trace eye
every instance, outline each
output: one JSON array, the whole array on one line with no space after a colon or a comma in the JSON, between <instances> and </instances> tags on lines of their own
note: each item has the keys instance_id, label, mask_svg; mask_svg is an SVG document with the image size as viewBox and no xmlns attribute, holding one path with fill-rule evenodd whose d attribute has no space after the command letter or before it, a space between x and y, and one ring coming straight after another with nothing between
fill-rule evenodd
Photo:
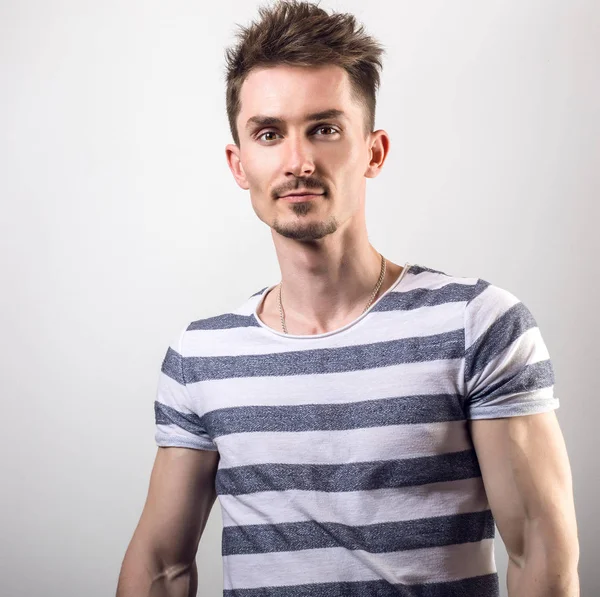
<instances>
[{"instance_id":1,"label":"eye","mask_svg":"<svg viewBox=\"0 0 600 597\"><path fill-rule=\"evenodd\" d=\"M265 131L256 138L259 140L260 140L265 136L263 135L268 135L270 134L274 135L278 134L273 131ZM269 140L266 139L264 140L268 142L272 140L273 139Z\"/></svg>"},{"instance_id":2,"label":"eye","mask_svg":"<svg viewBox=\"0 0 600 597\"><path fill-rule=\"evenodd\" d=\"M326 125L322 125L324 126L319 126L315 131L323 130L324 129L328 129L332 131L333 131L332 135L333 133L337 133L338 131L334 127ZM326 134L328 135L318 135L321 136L331 136L331 134Z\"/></svg>"}]
</instances>

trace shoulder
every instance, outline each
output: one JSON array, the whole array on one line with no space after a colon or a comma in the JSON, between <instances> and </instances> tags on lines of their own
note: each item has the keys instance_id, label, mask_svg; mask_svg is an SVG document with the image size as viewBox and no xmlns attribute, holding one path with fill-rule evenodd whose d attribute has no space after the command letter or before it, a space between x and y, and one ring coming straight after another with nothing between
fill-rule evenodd
<instances>
[{"instance_id":1,"label":"shoulder","mask_svg":"<svg viewBox=\"0 0 600 597\"><path fill-rule=\"evenodd\" d=\"M485 279L479 277L473 276L455 274L440 270L416 264L410 267L407 273L418 277L419 281L425 284L453 284L462 286L465 290L464 295L467 303L488 304L492 304L502 308L512 306L520 301L512 292Z\"/></svg>"},{"instance_id":2,"label":"shoulder","mask_svg":"<svg viewBox=\"0 0 600 597\"><path fill-rule=\"evenodd\" d=\"M493 283L481 277L457 274L416 264L409 268L406 275L412 275L411 288L443 291L443 301L459 302L464 305L464 319L467 332L477 332L490 327L492 323L502 318L506 321L510 320L525 323L533 327L536 323L530 311L514 293L506 288Z\"/></svg>"},{"instance_id":3,"label":"shoulder","mask_svg":"<svg viewBox=\"0 0 600 597\"><path fill-rule=\"evenodd\" d=\"M195 319L185 325L179 337L179 351L182 356L194 354L194 347L199 342L205 344L210 341L244 328L260 326L254 316L255 308L267 286L245 298L236 308L231 310L209 315L201 318Z\"/></svg>"}]
</instances>

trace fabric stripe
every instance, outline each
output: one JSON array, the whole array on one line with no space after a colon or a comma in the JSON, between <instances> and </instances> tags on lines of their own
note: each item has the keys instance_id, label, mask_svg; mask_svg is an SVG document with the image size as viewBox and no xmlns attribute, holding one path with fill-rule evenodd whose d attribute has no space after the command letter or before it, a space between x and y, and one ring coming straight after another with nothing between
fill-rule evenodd
<instances>
[{"instance_id":1,"label":"fabric stripe","mask_svg":"<svg viewBox=\"0 0 600 597\"><path fill-rule=\"evenodd\" d=\"M396 397L337 404L332 403L289 406L254 406L216 409L203 416L203 425L210 430L215 438L225 434L268 432L298 432L328 430L361 429L386 425L400 425L430 423L465 419L459 395L441 394L437 395Z\"/></svg>"},{"instance_id":2,"label":"fabric stripe","mask_svg":"<svg viewBox=\"0 0 600 597\"><path fill-rule=\"evenodd\" d=\"M372 462L356 462L335 465L266 463L218 470L216 476L217 494L237 495L261 491L283 491L291 489L328 492L370 490L388 487L396 488L469 478L481 475L478 461L473 449L458 452L418 458Z\"/></svg>"},{"instance_id":3,"label":"fabric stripe","mask_svg":"<svg viewBox=\"0 0 600 597\"><path fill-rule=\"evenodd\" d=\"M176 351L173 348L169 347L162 363L161 372L182 385L185 385L185 382L182 365L183 363L182 356Z\"/></svg>"},{"instance_id":4,"label":"fabric stripe","mask_svg":"<svg viewBox=\"0 0 600 597\"><path fill-rule=\"evenodd\" d=\"M234 466L244 466L274 461L274 453L279 464L338 464L351 461L377 461L419 457L466 450L473 446L464 418L458 421L407 425L396 425L390 424L374 429L369 427L352 429L324 430L302 432L296 431L252 432L228 434L217 438L223 455L220 467L224 469Z\"/></svg>"},{"instance_id":5,"label":"fabric stripe","mask_svg":"<svg viewBox=\"0 0 600 597\"><path fill-rule=\"evenodd\" d=\"M466 302L472 295L472 286L463 284L452 283L448 282L443 287L435 289L417 288L401 292L391 292L373 307L373 312L402 310L409 311L425 307L431 307L456 302Z\"/></svg>"},{"instance_id":6,"label":"fabric stripe","mask_svg":"<svg viewBox=\"0 0 600 597\"><path fill-rule=\"evenodd\" d=\"M410 274L416 275L427 272L431 273L440 274L443 276L447 276L447 274L442 271L416 264L412 264L409 270Z\"/></svg>"},{"instance_id":7,"label":"fabric stripe","mask_svg":"<svg viewBox=\"0 0 600 597\"><path fill-rule=\"evenodd\" d=\"M445 546L455 544L476 542L494 537L495 529L493 516L489 509L481 512L467 513L421 519L357 526L349 526L320 520L272 525L245 525L224 527L222 539L222 555L269 553L283 551L295 551L331 548L341 545L350 550L360 550L369 553L384 553Z\"/></svg>"},{"instance_id":8,"label":"fabric stripe","mask_svg":"<svg viewBox=\"0 0 600 597\"><path fill-rule=\"evenodd\" d=\"M261 327L252 315L242 315L231 313L224 314L192 322L187 328L187 331L198 330L212 330L227 329L249 327Z\"/></svg>"},{"instance_id":9,"label":"fabric stripe","mask_svg":"<svg viewBox=\"0 0 600 597\"><path fill-rule=\"evenodd\" d=\"M158 447L178 447L214 451L218 451L218 449L210 440L204 437L193 435L188 435L186 431L178 428L172 425L168 426L166 425L158 424L155 435L155 441Z\"/></svg>"},{"instance_id":10,"label":"fabric stripe","mask_svg":"<svg viewBox=\"0 0 600 597\"><path fill-rule=\"evenodd\" d=\"M185 414L155 400L155 424L168 425L174 424L194 435L205 435L206 431L199 416L193 413Z\"/></svg>"},{"instance_id":11,"label":"fabric stripe","mask_svg":"<svg viewBox=\"0 0 600 597\"><path fill-rule=\"evenodd\" d=\"M381 368L308 376L274 376L210 380L187 386L201 405L201 412L208 413L217 409L248 405L259 406L287 406L320 404L350 404L370 399L374 400L413 396L427 406L430 396L447 395L456 395L460 383L462 359L443 361L431 361L407 363Z\"/></svg>"},{"instance_id":12,"label":"fabric stripe","mask_svg":"<svg viewBox=\"0 0 600 597\"><path fill-rule=\"evenodd\" d=\"M383 579L387 584L396 585L401 583L413 586L425 583L447 582L496 572L493 556L493 538L482 541L422 549L379 553L369 553L340 547L288 552L275 552L256 554L223 555L223 568L230 573L224 574L224 590L264 587L264 595L282 594L275 591L277 587L289 591L294 586L307 584L374 581ZM478 594L471 597L488 597L488 594Z\"/></svg>"},{"instance_id":13,"label":"fabric stripe","mask_svg":"<svg viewBox=\"0 0 600 597\"><path fill-rule=\"evenodd\" d=\"M550 359L544 361L525 366L521 369L507 381L502 379L495 383L490 383L485 392L485 398L490 399L507 394L515 395L522 393L528 393L551 386L555 383L554 371ZM473 399L477 398L478 394L474 394Z\"/></svg>"},{"instance_id":14,"label":"fabric stripe","mask_svg":"<svg viewBox=\"0 0 600 597\"><path fill-rule=\"evenodd\" d=\"M450 332L419 338L409 338L387 342L377 342L370 344L355 346L345 346L333 349L319 349L259 355L248 355L213 357L185 357L183 364L184 374L189 383L215 379L225 379L239 377L310 375L379 368L417 360L439 360L460 358L464 351L464 335L461 329Z\"/></svg>"},{"instance_id":15,"label":"fabric stripe","mask_svg":"<svg viewBox=\"0 0 600 597\"><path fill-rule=\"evenodd\" d=\"M383 580L347 582L325 582L292 586L270 587L267 594L263 588L253 589L230 589L223 592L224 597L290 597L364 597L464 597L468 596L479 597L499 597L499 583L497 574L488 574L454 581L408 585L404 584L391 584Z\"/></svg>"},{"instance_id":16,"label":"fabric stripe","mask_svg":"<svg viewBox=\"0 0 600 597\"><path fill-rule=\"evenodd\" d=\"M273 524L311 520L326 520L352 526L382 523L420 518L428 518L446 515L450 512L457 513L477 512L490 509L482 477L463 479L403 488L401 500L395 488L385 488L376 490L332 493L307 492L300 490L287 490L283 493L274 491L258 492L234 496L225 495L219 496L224 527L239 525L241 520L246 525L258 525L268 520Z\"/></svg>"}]
</instances>

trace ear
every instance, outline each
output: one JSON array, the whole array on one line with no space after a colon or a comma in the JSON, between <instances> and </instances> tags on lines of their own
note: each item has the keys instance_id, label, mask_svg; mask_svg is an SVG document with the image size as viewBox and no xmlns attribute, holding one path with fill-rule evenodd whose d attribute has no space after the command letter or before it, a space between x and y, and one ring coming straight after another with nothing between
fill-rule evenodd
<instances>
[{"instance_id":1,"label":"ear","mask_svg":"<svg viewBox=\"0 0 600 597\"><path fill-rule=\"evenodd\" d=\"M230 169L238 185L243 189L247 190L249 189L249 185L241 163L240 150L238 146L234 144L228 144L225 149L227 162Z\"/></svg>"},{"instance_id":2,"label":"ear","mask_svg":"<svg viewBox=\"0 0 600 597\"><path fill-rule=\"evenodd\" d=\"M375 178L380 172L387 156L389 152L390 142L388 134L383 130L377 130L371 134L370 158L368 166L364 174L365 177L370 178Z\"/></svg>"}]
</instances>

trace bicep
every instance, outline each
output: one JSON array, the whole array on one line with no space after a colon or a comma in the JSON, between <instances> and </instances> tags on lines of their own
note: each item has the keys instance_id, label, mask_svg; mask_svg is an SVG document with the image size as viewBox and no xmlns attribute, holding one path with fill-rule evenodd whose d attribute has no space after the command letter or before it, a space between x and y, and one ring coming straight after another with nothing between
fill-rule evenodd
<instances>
[{"instance_id":1,"label":"bicep","mask_svg":"<svg viewBox=\"0 0 600 597\"><path fill-rule=\"evenodd\" d=\"M215 486L215 477L220 454L216 451L174 447L159 447L152 471L147 498L134 538L151 550L157 560L158 567L164 570L176 565L192 562L196 555L200 539L216 497Z\"/></svg>"},{"instance_id":2,"label":"bicep","mask_svg":"<svg viewBox=\"0 0 600 597\"><path fill-rule=\"evenodd\" d=\"M520 562L526 554L527 529L531 528L547 536L548 540L576 534L572 489L571 472L565 444L555 412L551 411L537 414L493 419L469 420L469 427L479 462L485 488L493 515L510 557Z\"/></svg>"}]
</instances>

